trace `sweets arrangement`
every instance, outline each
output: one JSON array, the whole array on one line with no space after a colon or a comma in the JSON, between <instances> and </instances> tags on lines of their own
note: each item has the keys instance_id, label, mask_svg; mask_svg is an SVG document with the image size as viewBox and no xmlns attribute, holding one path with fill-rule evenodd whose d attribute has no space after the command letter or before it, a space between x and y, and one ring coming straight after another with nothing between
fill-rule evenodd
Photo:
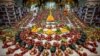
<instances>
[{"instance_id":1,"label":"sweets arrangement","mask_svg":"<svg viewBox=\"0 0 100 56\"><path fill-rule=\"evenodd\" d=\"M57 23L51 13L50 11L50 14L47 19L46 21L45 19L45 25L42 25L45 27L41 27L37 25L36 24L31 27L26 28L18 32L16 33L18 34L16 34L14 39L9 38L11 37L6 37L6 39L7 40L3 41L4 46L3 44L3 48L8 48L7 52L6 53L7 55L12 54L16 51L20 50L22 52L16 53L15 52L14 56L23 56L27 53L29 52L29 55L32 56L70 56L71 53L72 55L74 51L80 56L87 56L89 55L85 52L83 52L83 48L87 49L88 50L93 53L97 54L96 46L97 48L98 46L96 42L97 41L90 38L88 38L87 33L82 30L79 30L73 27L71 27L67 25L64 24L64 25L60 23ZM13 48L10 46L14 46ZM95 34L97 33L95 32L94 32Z\"/></svg>"}]
</instances>

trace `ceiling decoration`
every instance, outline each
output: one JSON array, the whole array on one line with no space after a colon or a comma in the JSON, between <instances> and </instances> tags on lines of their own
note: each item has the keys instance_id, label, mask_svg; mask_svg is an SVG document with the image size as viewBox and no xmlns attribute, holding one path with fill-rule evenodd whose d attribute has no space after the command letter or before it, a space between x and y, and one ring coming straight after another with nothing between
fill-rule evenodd
<instances>
[{"instance_id":1,"label":"ceiling decoration","mask_svg":"<svg viewBox=\"0 0 100 56\"><path fill-rule=\"evenodd\" d=\"M56 3L61 5L62 3L62 5L65 4L72 4L73 5L78 4L78 0L24 0L22 1L26 4L24 5L30 6L35 3L37 3L40 7L43 3L44 4L49 1L52 2L52 1L56 2Z\"/></svg>"}]
</instances>

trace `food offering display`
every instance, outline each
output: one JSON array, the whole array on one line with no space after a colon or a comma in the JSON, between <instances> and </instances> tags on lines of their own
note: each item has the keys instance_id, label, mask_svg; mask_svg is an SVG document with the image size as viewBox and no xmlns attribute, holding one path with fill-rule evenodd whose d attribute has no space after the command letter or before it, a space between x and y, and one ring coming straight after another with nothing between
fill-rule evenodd
<instances>
[{"instance_id":1,"label":"food offering display","mask_svg":"<svg viewBox=\"0 0 100 56\"><path fill-rule=\"evenodd\" d=\"M91 52L96 54L97 53L96 48L98 46L96 42L97 41L92 41L92 39L89 39L87 36L86 32L81 30L79 30L74 27L70 27L70 26L66 24L58 23L57 22L53 16L51 10L48 16L43 25L40 26L36 24L36 21L32 27L28 27L23 29L16 34L14 39L12 40L8 38L6 38L6 40L4 42L3 48L8 48L6 55L7 53L7 55L12 54L13 54L14 53L14 55L15 56L24 56L28 51L29 53L29 55L32 56L69 56L75 52L80 56L85 56L89 55L85 52L83 52L83 48L85 48ZM19 53L15 53L14 52L17 50L19 50L19 48L21 52ZM14 48L9 47L12 46L13 46L14 44Z\"/></svg>"}]
</instances>

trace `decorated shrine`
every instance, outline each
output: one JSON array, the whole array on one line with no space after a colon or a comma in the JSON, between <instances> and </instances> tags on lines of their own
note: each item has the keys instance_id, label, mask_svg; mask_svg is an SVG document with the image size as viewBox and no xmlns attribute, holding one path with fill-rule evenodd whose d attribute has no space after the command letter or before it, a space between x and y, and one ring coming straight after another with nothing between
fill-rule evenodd
<instances>
[{"instance_id":1,"label":"decorated shrine","mask_svg":"<svg viewBox=\"0 0 100 56\"><path fill-rule=\"evenodd\" d=\"M87 38L87 34L83 31L82 30L78 30L78 29L74 27L76 27L73 23L73 26L69 26L72 24L70 22L68 26L68 24L61 24L62 22L57 23L57 22L54 16L53 15L51 9L48 14L47 19L43 20L46 22L44 22L45 24L40 26L36 24L37 23L33 21L33 25L31 27L23 28L23 30L17 33L14 40L10 42L12 42L13 43L8 45L7 43L9 42L7 39L7 42L4 42L4 44L3 48L6 48L12 45L16 45L15 46L14 50L13 48L8 48L7 54L10 54L15 53L13 52L20 48L22 52L23 53L15 54L13 55L16 56L22 56L27 52L30 50L30 55L34 55L39 56L41 55L46 56L50 55L53 56L61 56L63 55L68 56L68 55L73 53L73 51L74 51L80 55L81 56L87 56L87 54L88 53L84 52L81 51L83 47L94 53L97 53L96 48L98 46L95 41L91 42L93 41L89 41L91 40ZM85 28L85 26L82 22L82 26L84 26ZM36 18L35 20L37 20ZM6 38L8 39L10 38Z\"/></svg>"},{"instance_id":2,"label":"decorated shrine","mask_svg":"<svg viewBox=\"0 0 100 56\"><path fill-rule=\"evenodd\" d=\"M6 22L4 21L5 19L2 19L6 25L7 26L4 26L0 27L0 53L1 51L0 56L100 56L100 34L99 20L97 20L99 15L95 16L95 14L100 14L97 12L93 13L93 16L91 16L91 19L87 17L90 17L90 14L88 15L87 16L88 12L81 14L86 16L82 17L80 13L82 13L82 11L78 11L78 9L80 9L77 2L79 1L77 0L40 0L25 0L26 2L23 1L23 3L24 3L22 7L16 8L20 5L16 6L6 6L2 8L0 8L0 12L1 10L5 9L6 10L4 14L3 12L5 11L2 11L3 17L1 18L5 18L8 19L8 23L6 19ZM86 11L90 10L89 9L94 11L100 9L92 6L90 6ZM13 7L12 11L10 11L11 9L11 7ZM84 11L85 6L82 10ZM11 15L13 14L17 16L15 16ZM98 23L96 23L94 22L98 21ZM10 18L15 17L12 19ZM5 55L1 54L4 53ZM88 4L87 8L89 6ZM13 11L14 13L11 12ZM91 12L93 11L88 11ZM13 20L16 19L15 21ZM1 13L0 15L1 17ZM97 24L97 26L95 25ZM91 7L93 8L90 8ZM22 9L24 10L21 10ZM13 21L15 22L12 22ZM88 21L90 22L87 22Z\"/></svg>"}]
</instances>

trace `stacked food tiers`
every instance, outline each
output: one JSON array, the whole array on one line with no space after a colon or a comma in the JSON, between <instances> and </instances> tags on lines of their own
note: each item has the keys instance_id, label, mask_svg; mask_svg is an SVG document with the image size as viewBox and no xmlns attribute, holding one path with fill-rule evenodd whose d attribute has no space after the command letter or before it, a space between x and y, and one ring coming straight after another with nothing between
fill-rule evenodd
<instances>
[{"instance_id":1,"label":"stacked food tiers","mask_svg":"<svg viewBox=\"0 0 100 56\"><path fill-rule=\"evenodd\" d=\"M45 28L42 30L45 32L49 30L50 31L56 31L57 30L56 27L57 26L54 18L52 15L51 11L50 10L50 14L47 18Z\"/></svg>"},{"instance_id":2,"label":"stacked food tiers","mask_svg":"<svg viewBox=\"0 0 100 56\"><path fill-rule=\"evenodd\" d=\"M86 52L82 52L81 50L83 46L84 47L94 53L97 53L96 50L97 45L95 41L92 42L90 39L87 39L87 36L85 32L76 30L77 29L69 29L67 25L66 25L59 27L59 26L56 22L53 16L52 15L51 10L50 13L46 21L45 27L44 28L40 27L37 26L39 25L32 25L34 26L30 28L30 27L19 32L18 33L13 41L8 38L7 39L4 43L3 49L4 48L8 48L7 54L11 54L15 52L15 51L19 49L22 51L19 53L13 55L16 56L24 56L28 51L29 53L30 54L26 56L70 56L68 55L73 54L73 50L74 51L80 55L81 56L87 56ZM15 45L15 48L12 48L8 46L12 46ZM11 44L7 44L10 42L11 42Z\"/></svg>"}]
</instances>

